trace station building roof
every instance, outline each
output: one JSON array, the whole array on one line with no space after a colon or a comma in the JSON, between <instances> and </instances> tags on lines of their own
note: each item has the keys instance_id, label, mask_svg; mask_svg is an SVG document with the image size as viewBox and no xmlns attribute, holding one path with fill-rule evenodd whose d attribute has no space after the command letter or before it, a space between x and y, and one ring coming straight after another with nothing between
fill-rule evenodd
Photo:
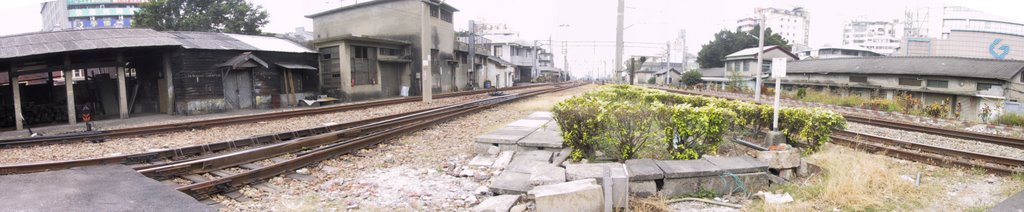
<instances>
[{"instance_id":1,"label":"station building roof","mask_svg":"<svg viewBox=\"0 0 1024 212\"><path fill-rule=\"evenodd\" d=\"M854 74L877 75L904 75L937 76L975 78L1009 80L1015 76L1024 69L1024 61L1016 60L1004 60L955 57L852 57L850 58L843 58L808 60L792 61L787 64L787 73L796 74Z\"/></svg>"},{"instance_id":2,"label":"station building roof","mask_svg":"<svg viewBox=\"0 0 1024 212\"><path fill-rule=\"evenodd\" d=\"M0 37L0 59L7 59L56 53L108 49L150 47L181 47L187 49L227 50L262 51L300 53L314 53L316 52L293 42L280 38L210 32L184 32L180 31L162 32L149 29L131 28L127 29L99 29L64 31L30 33Z\"/></svg>"}]
</instances>

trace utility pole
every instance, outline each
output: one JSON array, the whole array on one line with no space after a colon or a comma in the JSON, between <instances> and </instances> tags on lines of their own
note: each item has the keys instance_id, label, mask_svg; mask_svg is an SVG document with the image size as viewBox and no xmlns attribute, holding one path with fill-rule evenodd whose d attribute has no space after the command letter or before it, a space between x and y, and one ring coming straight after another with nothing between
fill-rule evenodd
<instances>
[{"instance_id":1,"label":"utility pole","mask_svg":"<svg viewBox=\"0 0 1024 212\"><path fill-rule=\"evenodd\" d=\"M566 73L568 73L569 72L567 56L567 51L568 53L567 46L567 41L564 41L563 39L563 46L562 50L563 58L563 65L564 69L562 70Z\"/></svg>"},{"instance_id":2,"label":"utility pole","mask_svg":"<svg viewBox=\"0 0 1024 212\"><path fill-rule=\"evenodd\" d=\"M682 39L682 47L683 53L682 55L683 61L682 60L683 68L682 72L686 72L689 71L688 62L688 50L686 42L686 30L684 29L680 31L680 35Z\"/></svg>"},{"instance_id":3,"label":"utility pole","mask_svg":"<svg viewBox=\"0 0 1024 212\"><path fill-rule=\"evenodd\" d=\"M759 102L761 95L762 79L763 66L763 62L764 40L764 34L765 30L764 26L766 21L765 16L762 9L762 11L759 11L760 15L759 28L760 26L759 33L759 45L757 55L757 69L755 83L755 102Z\"/></svg>"},{"instance_id":4,"label":"utility pole","mask_svg":"<svg viewBox=\"0 0 1024 212\"><path fill-rule=\"evenodd\" d=\"M671 72L671 53L672 49L671 45L671 41L667 41L666 44L667 49L666 50L666 60L665 58L666 66L666 84L672 84L670 83L672 82L668 81L671 75L669 72Z\"/></svg>"},{"instance_id":5,"label":"utility pole","mask_svg":"<svg viewBox=\"0 0 1024 212\"><path fill-rule=\"evenodd\" d=\"M434 58L431 58L432 39L430 38L431 34L427 27L430 17L427 16L430 9L425 2L421 3L420 41L421 69L421 89L422 101L429 104L432 100L432 81L431 76L432 72L431 69L432 65L431 62Z\"/></svg>"},{"instance_id":6,"label":"utility pole","mask_svg":"<svg viewBox=\"0 0 1024 212\"><path fill-rule=\"evenodd\" d=\"M539 70L538 66L539 60L539 55L540 51L537 40L535 40L534 43L534 51L533 58L534 56L533 65L533 69L531 75L531 81L539 76Z\"/></svg>"},{"instance_id":7,"label":"utility pole","mask_svg":"<svg viewBox=\"0 0 1024 212\"><path fill-rule=\"evenodd\" d=\"M476 84L476 79L479 78L473 75L478 75L481 73L476 72L475 66L476 44L476 28L474 20L470 20L468 25L469 29L468 39L469 48L468 52L469 72L473 72L470 76L473 76L471 84ZM481 84L476 86L482 86Z\"/></svg>"},{"instance_id":8,"label":"utility pole","mask_svg":"<svg viewBox=\"0 0 1024 212\"><path fill-rule=\"evenodd\" d=\"M613 70L615 74L615 81L620 81L620 72L617 68L622 65L623 61L622 60L624 48L623 45L623 35L624 27L623 29L624 15L624 10L625 0L618 0L617 15L616 41L616 52L615 61Z\"/></svg>"}]
</instances>

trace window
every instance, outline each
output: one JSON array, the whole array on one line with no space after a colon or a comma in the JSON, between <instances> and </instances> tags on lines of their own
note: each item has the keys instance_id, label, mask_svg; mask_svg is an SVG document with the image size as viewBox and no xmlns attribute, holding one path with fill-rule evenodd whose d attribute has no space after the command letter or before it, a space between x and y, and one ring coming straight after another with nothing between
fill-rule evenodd
<instances>
[{"instance_id":1,"label":"window","mask_svg":"<svg viewBox=\"0 0 1024 212\"><path fill-rule=\"evenodd\" d=\"M340 61L338 57L339 51L339 47L336 46L332 47L328 47L319 49L321 56L320 65L321 75L324 79L322 82L323 87L328 88L337 88L341 86L341 82L340 73L341 69L340 65Z\"/></svg>"},{"instance_id":2,"label":"window","mask_svg":"<svg viewBox=\"0 0 1024 212\"><path fill-rule=\"evenodd\" d=\"M867 77L865 76L849 76L849 80L850 82L863 83L867 83Z\"/></svg>"},{"instance_id":3,"label":"window","mask_svg":"<svg viewBox=\"0 0 1024 212\"><path fill-rule=\"evenodd\" d=\"M977 83L977 91L984 91L992 89L994 87L1001 87L1001 85L989 83Z\"/></svg>"},{"instance_id":4,"label":"window","mask_svg":"<svg viewBox=\"0 0 1024 212\"><path fill-rule=\"evenodd\" d=\"M743 71L745 72L749 71L750 65L750 61L744 61L742 67Z\"/></svg>"},{"instance_id":5,"label":"window","mask_svg":"<svg viewBox=\"0 0 1024 212\"><path fill-rule=\"evenodd\" d=\"M446 22L451 23L453 22L453 14L451 11L443 10L440 15L441 15L440 19Z\"/></svg>"},{"instance_id":6,"label":"window","mask_svg":"<svg viewBox=\"0 0 1024 212\"><path fill-rule=\"evenodd\" d=\"M913 78L899 78L899 85L910 86L921 86L922 80L917 79Z\"/></svg>"},{"instance_id":7,"label":"window","mask_svg":"<svg viewBox=\"0 0 1024 212\"><path fill-rule=\"evenodd\" d=\"M946 80L929 80L928 79L926 87L937 88L948 88L948 81Z\"/></svg>"},{"instance_id":8,"label":"window","mask_svg":"<svg viewBox=\"0 0 1024 212\"><path fill-rule=\"evenodd\" d=\"M431 5L430 8L429 7L431 17L438 18L439 16L439 10L438 6L434 5Z\"/></svg>"},{"instance_id":9,"label":"window","mask_svg":"<svg viewBox=\"0 0 1024 212\"><path fill-rule=\"evenodd\" d=\"M502 55L502 47L500 46L495 46L494 49L494 56L499 57L503 56Z\"/></svg>"},{"instance_id":10,"label":"window","mask_svg":"<svg viewBox=\"0 0 1024 212\"><path fill-rule=\"evenodd\" d=\"M379 54L383 56L401 56L401 52L399 49L387 48L380 48L379 51L380 51Z\"/></svg>"},{"instance_id":11,"label":"window","mask_svg":"<svg viewBox=\"0 0 1024 212\"><path fill-rule=\"evenodd\" d=\"M375 51L376 49L370 47L356 46L352 46L353 55L351 59L352 62L351 67L351 86L376 84L377 73L376 68L377 70L376 63L377 64Z\"/></svg>"}]
</instances>

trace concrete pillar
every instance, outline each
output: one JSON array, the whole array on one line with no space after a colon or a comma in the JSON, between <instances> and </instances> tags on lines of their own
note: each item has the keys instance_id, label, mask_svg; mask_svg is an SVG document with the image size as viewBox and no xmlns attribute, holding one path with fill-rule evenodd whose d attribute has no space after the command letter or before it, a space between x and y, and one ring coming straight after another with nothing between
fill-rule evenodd
<instances>
[{"instance_id":1,"label":"concrete pillar","mask_svg":"<svg viewBox=\"0 0 1024 212\"><path fill-rule=\"evenodd\" d=\"M65 85L67 102L67 108L68 124L76 124L77 120L76 111L75 97L73 83L74 85L73 72L70 67L71 63L70 56L65 53L64 58L63 76L65 81Z\"/></svg>"},{"instance_id":2,"label":"concrete pillar","mask_svg":"<svg viewBox=\"0 0 1024 212\"><path fill-rule=\"evenodd\" d=\"M171 57L170 53L163 53L163 65L164 77L167 93L167 106L166 104L167 109L166 113L169 115L174 115L174 93L173 76L171 68Z\"/></svg>"},{"instance_id":3,"label":"concrete pillar","mask_svg":"<svg viewBox=\"0 0 1024 212\"><path fill-rule=\"evenodd\" d=\"M10 80L9 81L11 84L15 117L16 129L20 130L24 129L23 122L24 118L22 112L20 93L20 86L16 72L17 66L15 62L10 62L10 68L8 74Z\"/></svg>"},{"instance_id":4,"label":"concrete pillar","mask_svg":"<svg viewBox=\"0 0 1024 212\"><path fill-rule=\"evenodd\" d=\"M432 34L427 25L432 17L429 16L430 8L425 2L421 2L421 22L420 37L421 69L421 87L422 101L428 103L432 101L432 79L431 75L432 73L431 69L432 65L431 62L436 58L431 58L431 50L433 43L431 38Z\"/></svg>"},{"instance_id":5,"label":"concrete pillar","mask_svg":"<svg viewBox=\"0 0 1024 212\"><path fill-rule=\"evenodd\" d=\"M119 51L116 56L116 60L115 67L117 71L117 75L119 111L120 117L122 119L128 118L128 111L126 90L125 71L124 67L123 54Z\"/></svg>"}]
</instances>

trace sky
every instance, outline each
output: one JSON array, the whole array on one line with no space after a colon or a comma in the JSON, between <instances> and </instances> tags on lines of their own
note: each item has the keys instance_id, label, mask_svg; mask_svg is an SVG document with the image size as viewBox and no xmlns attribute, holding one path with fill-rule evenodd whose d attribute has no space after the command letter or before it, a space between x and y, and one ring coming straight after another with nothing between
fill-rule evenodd
<instances>
[{"instance_id":1,"label":"sky","mask_svg":"<svg viewBox=\"0 0 1024 212\"><path fill-rule=\"evenodd\" d=\"M1024 13L1017 11L1024 6L1024 1L1006 0L868 0L842 1L800 0L626 0L624 40L628 43L624 55L662 55L666 48L665 43L675 39L681 30L686 30L688 52L696 55L702 45L712 40L715 33L723 29L734 29L736 20L750 16L756 7L790 8L796 6L804 7L811 15L810 45L817 48L826 45L841 45L843 23L851 19L886 20L901 18L906 9L932 5L957 5L972 8L1019 21L1024 21ZM465 30L470 19L505 24L519 32L522 39L529 41L539 40L543 43L550 39L555 41L553 46L544 45L555 54L556 66L563 67L562 61L568 61L570 69L576 71L576 75L607 73L613 64L617 0L445 0L460 10L455 15L455 30ZM302 16L342 6L370 0L248 0L267 9L270 21L263 31L278 33L293 32L297 26L312 31L312 21ZM7 35L39 31L41 27L40 0L3 0L0 4L0 20L20 20L6 22L0 29L0 35ZM562 45L557 41L566 41L568 45ZM562 54L563 46L567 54Z\"/></svg>"}]
</instances>

